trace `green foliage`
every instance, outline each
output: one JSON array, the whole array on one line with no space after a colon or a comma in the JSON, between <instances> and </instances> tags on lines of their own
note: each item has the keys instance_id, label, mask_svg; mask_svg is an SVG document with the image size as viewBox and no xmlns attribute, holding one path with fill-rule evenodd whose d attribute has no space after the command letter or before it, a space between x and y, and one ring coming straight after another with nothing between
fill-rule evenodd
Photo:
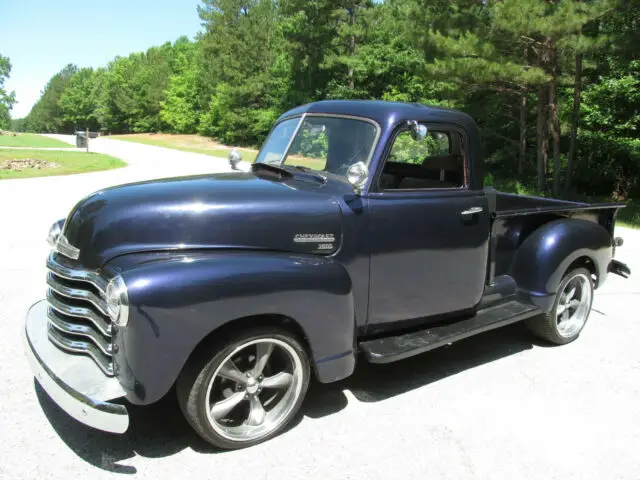
<instances>
[{"instance_id":1,"label":"green foliage","mask_svg":"<svg viewBox=\"0 0 640 480\"><path fill-rule=\"evenodd\" d=\"M84 68L77 71L71 78L70 82L61 95L59 101L59 105L63 123L73 126L74 130L84 130L88 128L92 131L98 130L98 120L96 115L96 111L98 107L98 97L99 93L98 84L98 75L90 68Z\"/></svg>"},{"instance_id":2,"label":"green foliage","mask_svg":"<svg viewBox=\"0 0 640 480\"><path fill-rule=\"evenodd\" d=\"M78 70L75 65L69 64L58 73L53 76L46 86L40 98L25 119L25 131L44 133L71 133L74 126L63 119L62 110L59 103L64 92L71 83L71 79Z\"/></svg>"},{"instance_id":3,"label":"green foliage","mask_svg":"<svg viewBox=\"0 0 640 480\"><path fill-rule=\"evenodd\" d=\"M448 153L450 148L450 142L447 136L436 132L431 132L422 140L414 140L408 131L401 133L396 137L390 155L390 161L401 163L415 164L422 165L426 157L437 155L442 155Z\"/></svg>"},{"instance_id":4,"label":"green foliage","mask_svg":"<svg viewBox=\"0 0 640 480\"><path fill-rule=\"evenodd\" d=\"M9 130L13 131L14 132L24 132L24 127L25 119L23 118L16 119L12 118L10 122Z\"/></svg>"},{"instance_id":5,"label":"green foliage","mask_svg":"<svg viewBox=\"0 0 640 480\"><path fill-rule=\"evenodd\" d=\"M15 101L15 96L14 92L7 92L5 88L5 81L9 78L11 70L11 64L9 58L5 57L0 54L0 129L8 129L10 126L10 112Z\"/></svg>"},{"instance_id":6,"label":"green foliage","mask_svg":"<svg viewBox=\"0 0 640 480\"><path fill-rule=\"evenodd\" d=\"M200 82L200 71L195 60L197 52L198 45L190 42L184 42L176 45L173 73L169 79L165 100L161 102L160 119L168 126L169 130L178 133L194 133L198 126L200 114L199 96Z\"/></svg>"},{"instance_id":7,"label":"green foliage","mask_svg":"<svg viewBox=\"0 0 640 480\"><path fill-rule=\"evenodd\" d=\"M261 109L252 107L259 104L259 92L261 87L250 83L234 86L227 83L219 83L211 99L208 111L201 116L198 132L203 135L210 136L220 139L223 143L239 145L254 145L259 143L263 140L279 114L275 109Z\"/></svg>"},{"instance_id":8,"label":"green foliage","mask_svg":"<svg viewBox=\"0 0 640 480\"><path fill-rule=\"evenodd\" d=\"M299 138L299 153L306 157L314 157L326 159L328 151L328 138L325 132L319 133L314 133L311 129L307 128L300 132Z\"/></svg>"},{"instance_id":9,"label":"green foliage","mask_svg":"<svg viewBox=\"0 0 640 480\"><path fill-rule=\"evenodd\" d=\"M100 90L99 105L97 112L98 119L104 130L118 132L145 132L162 130L165 126L160 114L166 91L175 64L173 56L176 49L169 42L159 47L152 47L147 52L131 54L127 57L118 57L110 63L104 72Z\"/></svg>"},{"instance_id":10,"label":"green foliage","mask_svg":"<svg viewBox=\"0 0 640 480\"><path fill-rule=\"evenodd\" d=\"M621 0L528 0L424 2L408 0L204 0L198 11L204 29L193 42L185 38L124 57L117 57L102 69L79 69L69 66L52 78L23 126L28 130L64 132L86 127L114 133L149 132L201 133L232 145L259 145L279 115L294 105L330 98L366 98L419 103L459 108L473 116L481 129L488 181L522 193L552 187L551 176L564 180L573 178L571 195L586 193L625 198L640 194L639 144L640 94L638 58L640 3ZM322 156L324 139L310 136L302 139L300 154L311 157ZM399 143L397 154L409 161L419 161L418 145ZM569 172L570 138L576 154ZM574 109L574 92L581 101ZM583 63L578 73L576 59Z\"/></svg>"}]
</instances>

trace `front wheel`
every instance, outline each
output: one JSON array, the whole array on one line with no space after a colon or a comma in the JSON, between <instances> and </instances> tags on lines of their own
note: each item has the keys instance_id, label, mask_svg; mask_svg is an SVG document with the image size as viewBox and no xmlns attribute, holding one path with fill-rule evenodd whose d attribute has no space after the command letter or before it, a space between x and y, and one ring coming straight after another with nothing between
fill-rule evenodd
<instances>
[{"instance_id":1,"label":"front wheel","mask_svg":"<svg viewBox=\"0 0 640 480\"><path fill-rule=\"evenodd\" d=\"M264 441L276 435L283 430L296 414L302 403L308 387L310 374L309 362L304 349L297 339L284 331L269 328L256 330L235 336L211 348L215 352L208 360L205 355L191 361L178 380L177 386L178 400L187 420L200 436L215 446L226 449L244 448Z\"/></svg>"},{"instance_id":2,"label":"front wheel","mask_svg":"<svg viewBox=\"0 0 640 480\"><path fill-rule=\"evenodd\" d=\"M590 272L583 268L578 268L567 273L561 281L552 310L547 314L529 319L525 321L528 328L537 336L552 343L561 345L569 343L576 339L584 327L590 313L593 297L593 283Z\"/></svg>"}]
</instances>

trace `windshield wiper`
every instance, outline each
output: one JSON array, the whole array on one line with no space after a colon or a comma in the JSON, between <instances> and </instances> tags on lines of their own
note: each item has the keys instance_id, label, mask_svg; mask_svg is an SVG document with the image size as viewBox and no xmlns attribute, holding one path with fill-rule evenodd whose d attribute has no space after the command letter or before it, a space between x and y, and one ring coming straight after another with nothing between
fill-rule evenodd
<instances>
[{"instance_id":1,"label":"windshield wiper","mask_svg":"<svg viewBox=\"0 0 640 480\"><path fill-rule=\"evenodd\" d=\"M303 172L324 185L327 181L326 177L307 167L296 165L282 165L263 163L253 163L252 166L253 171L261 169L277 174L281 179L283 175L290 177L294 176L293 168L302 172Z\"/></svg>"},{"instance_id":2,"label":"windshield wiper","mask_svg":"<svg viewBox=\"0 0 640 480\"><path fill-rule=\"evenodd\" d=\"M311 168L299 165L292 165L292 167L302 171L310 175L314 178L318 180L323 184L327 183L327 178Z\"/></svg>"},{"instance_id":3,"label":"windshield wiper","mask_svg":"<svg viewBox=\"0 0 640 480\"><path fill-rule=\"evenodd\" d=\"M252 171L265 170L271 173L277 174L281 179L283 175L289 177L293 177L293 173L289 170L279 165L272 164L259 162L260 163L252 163Z\"/></svg>"}]
</instances>

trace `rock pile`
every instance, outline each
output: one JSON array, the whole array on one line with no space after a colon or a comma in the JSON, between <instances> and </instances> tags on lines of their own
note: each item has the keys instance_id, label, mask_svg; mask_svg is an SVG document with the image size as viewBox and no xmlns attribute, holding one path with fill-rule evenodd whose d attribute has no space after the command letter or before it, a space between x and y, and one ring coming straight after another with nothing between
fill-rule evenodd
<instances>
[{"instance_id":1,"label":"rock pile","mask_svg":"<svg viewBox=\"0 0 640 480\"><path fill-rule=\"evenodd\" d=\"M18 159L0 160L0 170L20 171L27 169L34 169L55 168L59 166L56 163L43 160L27 158L25 159Z\"/></svg>"}]
</instances>

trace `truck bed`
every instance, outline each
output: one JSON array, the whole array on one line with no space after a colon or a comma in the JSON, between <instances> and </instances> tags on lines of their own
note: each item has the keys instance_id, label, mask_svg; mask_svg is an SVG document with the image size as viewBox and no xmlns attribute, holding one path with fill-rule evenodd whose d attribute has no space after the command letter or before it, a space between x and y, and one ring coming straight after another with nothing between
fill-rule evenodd
<instances>
[{"instance_id":1,"label":"truck bed","mask_svg":"<svg viewBox=\"0 0 640 480\"><path fill-rule=\"evenodd\" d=\"M614 228L617 211L626 205L619 203L612 203L594 204L520 195L500 192L487 188L487 195L489 199L490 209L494 217L491 232L490 260L488 276L489 281L502 275L508 275L512 260L517 249L530 234L545 223L562 218L573 218L597 223L607 230L613 237Z\"/></svg>"},{"instance_id":2,"label":"truck bed","mask_svg":"<svg viewBox=\"0 0 640 480\"><path fill-rule=\"evenodd\" d=\"M621 203L610 203L594 204L541 197L519 195L495 191L495 195L496 199L495 208L496 217L506 217L546 213L558 213L590 210L617 209L625 206Z\"/></svg>"}]
</instances>

